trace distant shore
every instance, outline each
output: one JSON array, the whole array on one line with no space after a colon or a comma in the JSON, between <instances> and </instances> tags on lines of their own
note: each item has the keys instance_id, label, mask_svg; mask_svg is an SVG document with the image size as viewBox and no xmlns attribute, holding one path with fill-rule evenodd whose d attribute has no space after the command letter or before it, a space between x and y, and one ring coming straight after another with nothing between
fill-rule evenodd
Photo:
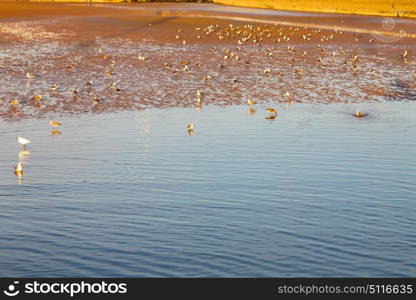
<instances>
[{"instance_id":1,"label":"distant shore","mask_svg":"<svg viewBox=\"0 0 416 300\"><path fill-rule=\"evenodd\" d=\"M247 0L216 0L213 2L220 4L275 9L299 11L306 11L330 13L354 14L363 15L374 15L400 17L416 17L416 2L412 0L329 0Z\"/></svg>"},{"instance_id":2,"label":"distant shore","mask_svg":"<svg viewBox=\"0 0 416 300\"><path fill-rule=\"evenodd\" d=\"M335 1L331 0L247 0L200 0L196 1L188 0L167 0L163 1L153 0L91 0L94 3L101 3L110 2L114 3L127 2L190 2L206 3L209 2L219 4L235 6L263 8L283 10L305 11L331 13L369 15L373 15L397 17L405 17L416 18L416 2L412 0L339 0ZM90 0L18 0L14 1L6 0L0 0L0 2L74 2L89 3Z\"/></svg>"}]
</instances>

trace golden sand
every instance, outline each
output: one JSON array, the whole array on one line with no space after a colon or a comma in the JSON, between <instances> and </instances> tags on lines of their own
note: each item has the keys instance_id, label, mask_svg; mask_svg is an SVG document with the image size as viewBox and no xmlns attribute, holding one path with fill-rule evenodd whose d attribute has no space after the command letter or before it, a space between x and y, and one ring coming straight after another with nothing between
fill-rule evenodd
<instances>
[{"instance_id":1,"label":"golden sand","mask_svg":"<svg viewBox=\"0 0 416 300\"><path fill-rule=\"evenodd\" d=\"M252 7L276 9L302 11L307 11L331 13L357 14L370 15L398 16L409 17L416 17L416 1L412 0L328 0L216 0L213 2L220 4Z\"/></svg>"},{"instance_id":2,"label":"golden sand","mask_svg":"<svg viewBox=\"0 0 416 300\"><path fill-rule=\"evenodd\" d=\"M374 15L391 16L412 17L416 17L416 1L412 0L325 0L212 0L214 3L227 5L251 7L286 10L318 12L351 14ZM91 0L26 0L34 2L76 2L89 3ZM131 0L92 0L93 3L112 2L134 2ZM139 0L136 2L152 2L154 1ZM7 2L7 0L0 0L0 2ZM173 2L187 2L178 0ZM202 1L206 3L211 1ZM16 2L24 2L18 0Z\"/></svg>"}]
</instances>

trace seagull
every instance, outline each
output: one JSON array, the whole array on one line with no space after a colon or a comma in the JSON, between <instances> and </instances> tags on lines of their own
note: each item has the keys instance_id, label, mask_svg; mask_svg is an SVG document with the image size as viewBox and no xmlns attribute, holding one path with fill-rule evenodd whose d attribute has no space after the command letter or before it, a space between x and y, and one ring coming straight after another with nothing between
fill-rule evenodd
<instances>
[{"instance_id":1,"label":"seagull","mask_svg":"<svg viewBox=\"0 0 416 300\"><path fill-rule=\"evenodd\" d=\"M248 99L247 104L249 105L253 105L257 104L257 102L251 99Z\"/></svg>"},{"instance_id":2,"label":"seagull","mask_svg":"<svg viewBox=\"0 0 416 300\"><path fill-rule=\"evenodd\" d=\"M24 138L19 136L18 138L17 136L17 140L20 145L23 146L25 152L26 150L26 146L31 143L28 139Z\"/></svg>"},{"instance_id":3,"label":"seagull","mask_svg":"<svg viewBox=\"0 0 416 300\"><path fill-rule=\"evenodd\" d=\"M50 120L49 123L51 127L57 127L63 124L61 123L56 121Z\"/></svg>"},{"instance_id":4,"label":"seagull","mask_svg":"<svg viewBox=\"0 0 416 300\"><path fill-rule=\"evenodd\" d=\"M92 99L92 100L94 103L98 103L99 104L101 102L99 98L97 96Z\"/></svg>"},{"instance_id":5,"label":"seagull","mask_svg":"<svg viewBox=\"0 0 416 300\"><path fill-rule=\"evenodd\" d=\"M302 75L303 71L303 69L299 68L301 69L296 69L295 72L296 74L301 75Z\"/></svg>"},{"instance_id":6,"label":"seagull","mask_svg":"<svg viewBox=\"0 0 416 300\"><path fill-rule=\"evenodd\" d=\"M59 87L55 84L54 84L50 86L50 89L54 91Z\"/></svg>"},{"instance_id":7,"label":"seagull","mask_svg":"<svg viewBox=\"0 0 416 300\"><path fill-rule=\"evenodd\" d=\"M188 134L191 135L193 135L194 131L194 127L193 123L189 123L191 124L187 125Z\"/></svg>"},{"instance_id":8,"label":"seagull","mask_svg":"<svg viewBox=\"0 0 416 300\"><path fill-rule=\"evenodd\" d=\"M23 168L21 162L18 162L16 166L14 167L15 173L15 175L19 176L20 178L23 174Z\"/></svg>"},{"instance_id":9,"label":"seagull","mask_svg":"<svg viewBox=\"0 0 416 300\"><path fill-rule=\"evenodd\" d=\"M266 119L272 120L276 118L277 114L277 111L273 108L266 108L266 112L267 111L271 113L271 115L267 116L266 115Z\"/></svg>"},{"instance_id":10,"label":"seagull","mask_svg":"<svg viewBox=\"0 0 416 300\"><path fill-rule=\"evenodd\" d=\"M367 116L367 114L365 113L363 113L358 110L357 110L354 115L355 115L355 117L359 118Z\"/></svg>"},{"instance_id":11,"label":"seagull","mask_svg":"<svg viewBox=\"0 0 416 300\"><path fill-rule=\"evenodd\" d=\"M35 95L32 99L32 100L39 101L43 98L42 97L41 95Z\"/></svg>"},{"instance_id":12,"label":"seagull","mask_svg":"<svg viewBox=\"0 0 416 300\"><path fill-rule=\"evenodd\" d=\"M138 60L141 61L146 61L148 58L149 57L143 56L139 54L138 56Z\"/></svg>"}]
</instances>

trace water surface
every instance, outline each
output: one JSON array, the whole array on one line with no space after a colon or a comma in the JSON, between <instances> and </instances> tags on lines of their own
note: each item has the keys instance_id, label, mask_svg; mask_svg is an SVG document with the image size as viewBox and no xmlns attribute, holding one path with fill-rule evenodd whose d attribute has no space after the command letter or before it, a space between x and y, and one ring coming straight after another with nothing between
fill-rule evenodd
<instances>
[{"instance_id":1,"label":"water surface","mask_svg":"<svg viewBox=\"0 0 416 300\"><path fill-rule=\"evenodd\" d=\"M358 105L346 104L315 105L307 104L278 105L279 113L275 120L265 120L264 105L257 105L255 114L247 115L247 106L206 106L200 112L190 108L157 109L62 118L62 135L50 136L47 120L30 119L17 122L1 121L0 168L0 271L1 276L281 276L414 276L416 236L414 232L416 220L414 176L416 169L414 156L416 119L413 102L363 103L360 108L371 113L367 118L357 119L350 115ZM15 139L18 134L31 139L30 154L19 158ZM20 183L13 173L13 167L20 158L24 160L24 177ZM196 124L194 135L188 136L185 125L192 121Z\"/></svg>"}]
</instances>

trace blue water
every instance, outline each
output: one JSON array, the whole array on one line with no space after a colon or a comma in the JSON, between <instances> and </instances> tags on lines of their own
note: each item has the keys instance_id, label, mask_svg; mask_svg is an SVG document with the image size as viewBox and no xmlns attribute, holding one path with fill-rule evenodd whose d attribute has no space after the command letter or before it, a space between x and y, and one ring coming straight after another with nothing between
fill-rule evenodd
<instances>
[{"instance_id":1,"label":"blue water","mask_svg":"<svg viewBox=\"0 0 416 300\"><path fill-rule=\"evenodd\" d=\"M265 120L265 105L258 105L256 114L248 115L245 104L224 107L206 106L199 112L192 108L151 109L132 112L96 114L60 118L62 135L50 137L47 119L29 119L12 122L0 121L0 276L25 276L110 277L115 276L154 277L308 276L415 276L416 172L415 145L416 113L414 101L384 102L360 104L361 109L369 113L368 118L356 119L351 114L357 109L357 104L293 104L289 106L268 104L278 108L278 117L274 120ZM19 134L32 140L29 154L18 157L18 146L15 139ZM21 181L12 173L17 160L24 160L24 175ZM187 135L186 124L195 123L194 136Z\"/></svg>"}]
</instances>

